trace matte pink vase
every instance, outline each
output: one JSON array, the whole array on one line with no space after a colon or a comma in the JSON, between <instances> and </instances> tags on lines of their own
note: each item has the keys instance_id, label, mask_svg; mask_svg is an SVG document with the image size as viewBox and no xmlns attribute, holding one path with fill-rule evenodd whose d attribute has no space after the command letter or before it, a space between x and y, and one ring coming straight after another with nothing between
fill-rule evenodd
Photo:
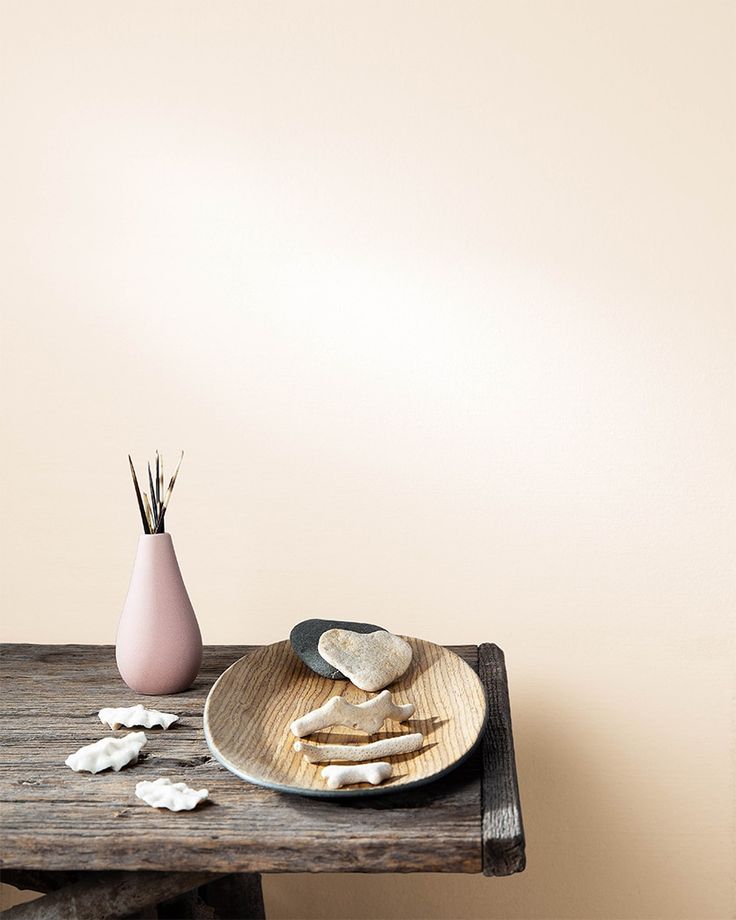
<instances>
[{"instance_id":1,"label":"matte pink vase","mask_svg":"<svg viewBox=\"0 0 736 920\"><path fill-rule=\"evenodd\" d=\"M116 660L121 677L130 688L142 694L159 695L175 693L188 689L198 674L202 659L202 642L200 630L182 578L170 533L141 535L139 542L128 594L119 623L116 644Z\"/></svg>"}]
</instances>

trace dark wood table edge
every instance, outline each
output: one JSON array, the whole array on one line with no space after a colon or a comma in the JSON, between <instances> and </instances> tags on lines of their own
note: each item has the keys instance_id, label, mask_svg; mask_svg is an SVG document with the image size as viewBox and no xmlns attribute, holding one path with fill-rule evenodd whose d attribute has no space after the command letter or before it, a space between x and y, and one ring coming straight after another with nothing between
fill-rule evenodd
<instances>
[{"instance_id":1,"label":"dark wood table edge","mask_svg":"<svg viewBox=\"0 0 736 920\"><path fill-rule=\"evenodd\" d=\"M526 865L525 843L514 748L508 682L504 653L496 644L484 643L478 647L478 669L488 697L489 712L482 742L481 809L482 871L485 876L507 876L523 871Z\"/></svg>"}]
</instances>

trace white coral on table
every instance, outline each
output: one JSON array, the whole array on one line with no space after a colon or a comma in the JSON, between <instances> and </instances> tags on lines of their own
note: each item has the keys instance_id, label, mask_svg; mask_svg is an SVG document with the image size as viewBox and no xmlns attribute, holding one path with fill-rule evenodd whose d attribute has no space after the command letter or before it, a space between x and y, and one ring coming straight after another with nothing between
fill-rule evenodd
<instances>
[{"instance_id":1,"label":"white coral on table","mask_svg":"<svg viewBox=\"0 0 736 920\"><path fill-rule=\"evenodd\" d=\"M142 781L136 784L135 795L152 807L169 809L173 811L190 810L194 808L201 802L207 799L209 794L207 789L194 790L184 783L173 783L167 778L163 777L153 781Z\"/></svg>"},{"instance_id":2,"label":"white coral on table","mask_svg":"<svg viewBox=\"0 0 736 920\"><path fill-rule=\"evenodd\" d=\"M133 732L119 738L107 737L81 748L66 758L65 764L75 771L97 773L110 768L117 772L129 763L137 759L141 750L148 741L144 732Z\"/></svg>"},{"instance_id":3,"label":"white coral on table","mask_svg":"<svg viewBox=\"0 0 736 920\"><path fill-rule=\"evenodd\" d=\"M180 718L176 715L146 708L140 704L130 707L109 707L101 709L98 714L101 721L112 729L117 729L121 727L128 727L141 726L148 729L158 726L167 729Z\"/></svg>"}]
</instances>

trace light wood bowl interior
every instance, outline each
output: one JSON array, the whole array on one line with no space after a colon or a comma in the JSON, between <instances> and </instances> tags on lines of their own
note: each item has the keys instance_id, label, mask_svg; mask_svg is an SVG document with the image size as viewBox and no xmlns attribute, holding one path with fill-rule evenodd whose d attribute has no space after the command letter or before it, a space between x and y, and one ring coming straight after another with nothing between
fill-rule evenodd
<instances>
[{"instance_id":1,"label":"light wood bowl interior","mask_svg":"<svg viewBox=\"0 0 736 920\"><path fill-rule=\"evenodd\" d=\"M320 773L325 764L311 764L293 750L295 738L290 731L290 722L325 703L331 696L342 695L351 702L360 704L372 696L346 681L332 681L313 672L294 653L288 640L260 648L236 661L215 683L205 705L204 724L207 742L215 757L228 769L247 781L271 788L308 795L337 796L387 792L436 779L464 760L477 743L487 715L484 689L476 673L454 653L430 642L405 636L413 650L413 661L404 676L390 687L397 703L413 702L416 714L405 723L386 722L379 732L369 737L365 733L339 727L310 736L309 741L337 743L363 743L404 733L421 731L425 737L423 748L413 753L386 758L393 766L393 776L379 787L364 784L330 791Z\"/></svg>"}]
</instances>

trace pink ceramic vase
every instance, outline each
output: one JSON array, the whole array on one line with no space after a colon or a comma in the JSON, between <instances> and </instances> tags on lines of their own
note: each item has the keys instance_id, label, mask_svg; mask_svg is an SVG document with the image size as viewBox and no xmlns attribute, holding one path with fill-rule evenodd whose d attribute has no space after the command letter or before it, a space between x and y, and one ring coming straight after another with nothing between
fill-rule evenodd
<instances>
[{"instance_id":1,"label":"pink ceramic vase","mask_svg":"<svg viewBox=\"0 0 736 920\"><path fill-rule=\"evenodd\" d=\"M140 537L128 594L119 623L116 645L116 660L121 677L130 688L142 694L159 695L174 693L189 689L198 673L202 659L202 642L199 627L183 581L170 534L146 534Z\"/></svg>"}]
</instances>

